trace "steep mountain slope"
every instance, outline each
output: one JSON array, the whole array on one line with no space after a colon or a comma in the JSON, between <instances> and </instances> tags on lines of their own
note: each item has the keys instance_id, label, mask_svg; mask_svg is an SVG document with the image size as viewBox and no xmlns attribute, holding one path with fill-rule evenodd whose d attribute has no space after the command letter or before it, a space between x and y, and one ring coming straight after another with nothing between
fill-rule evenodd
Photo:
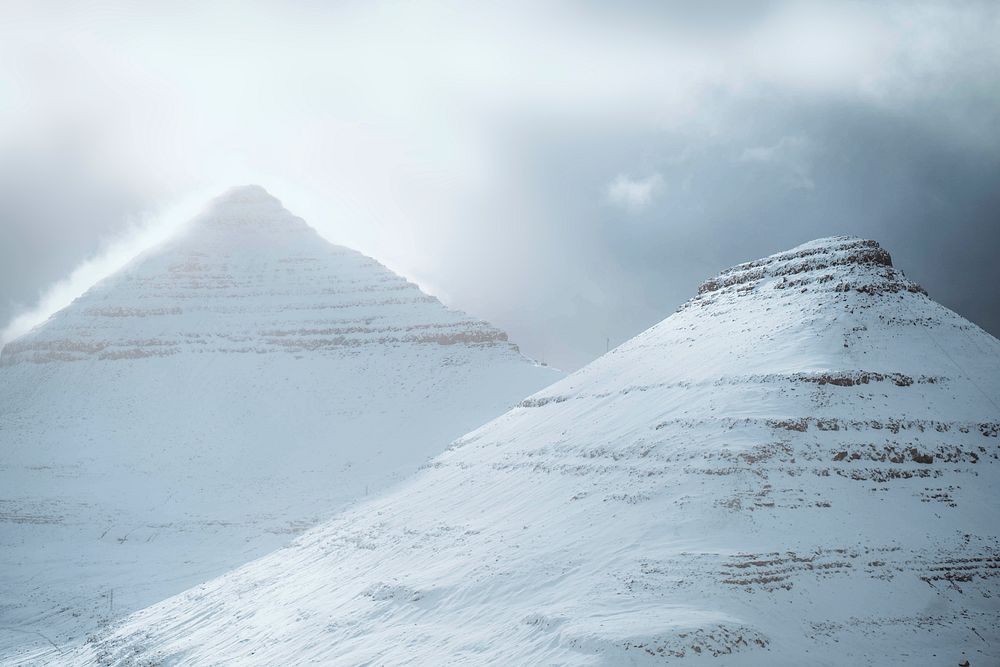
<instances>
[{"instance_id":1,"label":"steep mountain slope","mask_svg":"<svg viewBox=\"0 0 1000 667\"><path fill-rule=\"evenodd\" d=\"M657 664L668 662L717 665L995 664L1000 657L1000 558L997 519L1000 342L934 301L891 266L890 256L873 241L842 237L821 240L723 272L671 317L455 443L416 476L303 535L289 547L129 617L66 659L69 664L302 664Z\"/></svg>"},{"instance_id":2,"label":"steep mountain slope","mask_svg":"<svg viewBox=\"0 0 1000 667\"><path fill-rule=\"evenodd\" d=\"M563 376L522 357L501 331L449 309L365 255L329 244L258 186L230 190L170 242L145 254L119 273L100 283L42 326L3 348L0 360L0 657L9 660L79 639L105 620L157 601L283 545L294 535L353 500L415 469L454 438L505 411L524 396Z\"/></svg>"}]
</instances>

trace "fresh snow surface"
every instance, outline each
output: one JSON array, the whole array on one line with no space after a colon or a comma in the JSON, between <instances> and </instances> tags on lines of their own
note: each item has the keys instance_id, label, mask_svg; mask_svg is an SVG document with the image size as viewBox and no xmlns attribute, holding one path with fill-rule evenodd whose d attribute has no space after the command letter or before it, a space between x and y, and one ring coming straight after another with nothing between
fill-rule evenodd
<instances>
[{"instance_id":1,"label":"fresh snow surface","mask_svg":"<svg viewBox=\"0 0 1000 667\"><path fill-rule=\"evenodd\" d=\"M177 237L96 286L36 330L6 346L0 356L0 663L49 663L111 619L163 599L287 544L295 534L413 471L463 433L486 422L563 375L525 359L500 331L445 306L366 256L328 243L258 186L227 192Z\"/></svg>"},{"instance_id":2,"label":"fresh snow surface","mask_svg":"<svg viewBox=\"0 0 1000 667\"><path fill-rule=\"evenodd\" d=\"M997 521L1000 342L936 302L892 267L887 253L872 241L838 236L724 271L670 318L466 436L413 477L299 537L292 545L129 617L64 659L69 664L272 665L319 664L800 665L992 665L1000 664L1000 558Z\"/></svg>"}]
</instances>

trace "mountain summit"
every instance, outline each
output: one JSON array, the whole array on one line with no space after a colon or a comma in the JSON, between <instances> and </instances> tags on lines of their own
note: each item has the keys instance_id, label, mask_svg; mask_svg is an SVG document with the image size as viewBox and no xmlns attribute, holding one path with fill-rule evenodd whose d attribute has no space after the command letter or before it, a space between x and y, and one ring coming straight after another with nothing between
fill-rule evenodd
<instances>
[{"instance_id":1,"label":"mountain summit","mask_svg":"<svg viewBox=\"0 0 1000 667\"><path fill-rule=\"evenodd\" d=\"M723 271L666 320L458 441L410 480L298 538L292 546L134 615L73 655L74 665L130 660L187 664L512 664L649 665L680 662L702 665L845 664L995 664L1000 657L1000 541L997 519L1000 341L935 302L893 266L888 253L872 241L835 236Z\"/></svg>"},{"instance_id":2,"label":"mountain summit","mask_svg":"<svg viewBox=\"0 0 1000 667\"><path fill-rule=\"evenodd\" d=\"M446 309L437 300L372 259L347 248L331 245L258 185L232 189L216 199L175 238L144 255L121 272L99 283L71 306L53 316L47 324L3 347L0 365L155 357L211 353L300 355L306 351L338 356L363 347L416 343L475 345L485 355L487 346L524 362L503 332L459 312Z\"/></svg>"},{"instance_id":3,"label":"mountain summit","mask_svg":"<svg viewBox=\"0 0 1000 667\"><path fill-rule=\"evenodd\" d=\"M454 438L503 412L523 397L562 376L523 357L502 331L444 305L367 256L329 243L259 186L230 189L166 244L151 249L0 352L0 588L3 592L0 660L77 639L109 619L154 602L278 547L322 517L414 470Z\"/></svg>"}]
</instances>

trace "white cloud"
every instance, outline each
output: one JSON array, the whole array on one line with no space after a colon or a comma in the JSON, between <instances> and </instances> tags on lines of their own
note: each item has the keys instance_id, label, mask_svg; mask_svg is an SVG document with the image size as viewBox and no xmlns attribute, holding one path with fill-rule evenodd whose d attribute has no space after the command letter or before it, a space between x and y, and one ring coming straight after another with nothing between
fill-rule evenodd
<instances>
[{"instance_id":1,"label":"white cloud","mask_svg":"<svg viewBox=\"0 0 1000 667\"><path fill-rule=\"evenodd\" d=\"M743 151L738 161L771 165L780 175L784 183L793 188L811 190L816 187L811 174L811 162L810 157L813 147L811 142L803 136L785 136L773 145L747 148Z\"/></svg>"},{"instance_id":2,"label":"white cloud","mask_svg":"<svg viewBox=\"0 0 1000 667\"><path fill-rule=\"evenodd\" d=\"M139 221L134 221L128 232L106 245L102 252L78 265L67 277L46 289L33 308L16 316L0 330L0 347L22 335L44 322L55 313L68 305L96 283L121 269L146 250L167 240L202 208L207 197L207 191L198 191L187 196L161 214Z\"/></svg>"},{"instance_id":3,"label":"white cloud","mask_svg":"<svg viewBox=\"0 0 1000 667\"><path fill-rule=\"evenodd\" d=\"M664 182L661 174L654 173L644 178L632 178L625 174L619 174L608 184L606 194L608 201L629 211L635 213L645 210L662 191Z\"/></svg>"}]
</instances>

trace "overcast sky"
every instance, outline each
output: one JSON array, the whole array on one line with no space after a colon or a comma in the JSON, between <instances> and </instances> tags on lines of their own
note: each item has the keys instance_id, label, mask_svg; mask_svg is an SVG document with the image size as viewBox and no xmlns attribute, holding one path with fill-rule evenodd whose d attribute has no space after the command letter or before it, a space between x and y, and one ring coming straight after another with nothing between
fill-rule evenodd
<instances>
[{"instance_id":1,"label":"overcast sky","mask_svg":"<svg viewBox=\"0 0 1000 667\"><path fill-rule=\"evenodd\" d=\"M528 354L571 371L668 315L717 270L822 236L850 233L876 239L891 251L896 264L940 301L997 335L1000 329L1000 3L992 2L529 2L177 2L107 3L1 0L0 7L0 328L9 337L64 303L230 185L258 182L331 240L369 253L446 302L506 329Z\"/></svg>"}]
</instances>

